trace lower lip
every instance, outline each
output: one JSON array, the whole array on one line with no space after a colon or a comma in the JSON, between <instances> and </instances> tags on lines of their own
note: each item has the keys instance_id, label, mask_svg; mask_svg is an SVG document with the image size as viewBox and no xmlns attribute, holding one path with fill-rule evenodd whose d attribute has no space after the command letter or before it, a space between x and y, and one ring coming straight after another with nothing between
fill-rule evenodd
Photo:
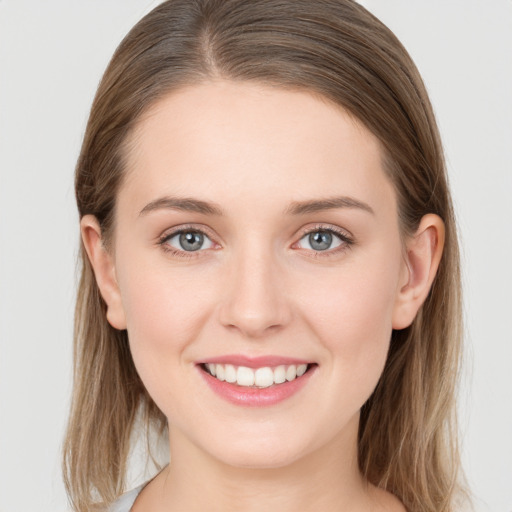
<instances>
[{"instance_id":1,"label":"lower lip","mask_svg":"<svg viewBox=\"0 0 512 512\"><path fill-rule=\"evenodd\" d=\"M205 381L213 391L221 397L229 402L240 406L253 407L259 407L270 406L281 402L289 398L299 392L309 381L318 366L313 364L306 373L292 381L274 385L264 388L245 387L219 380L214 377L199 366L197 368Z\"/></svg>"}]
</instances>

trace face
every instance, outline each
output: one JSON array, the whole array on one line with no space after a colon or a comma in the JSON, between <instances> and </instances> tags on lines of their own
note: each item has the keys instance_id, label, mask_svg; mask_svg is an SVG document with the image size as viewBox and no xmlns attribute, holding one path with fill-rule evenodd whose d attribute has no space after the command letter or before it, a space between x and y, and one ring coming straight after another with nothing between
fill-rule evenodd
<instances>
[{"instance_id":1,"label":"face","mask_svg":"<svg viewBox=\"0 0 512 512\"><path fill-rule=\"evenodd\" d=\"M219 81L186 88L159 101L140 121L131 139L126 176L118 196L112 261L121 304L109 311L112 324L127 329L135 365L150 395L169 420L171 435L179 435L201 452L238 467L279 467L355 434L360 409L374 389L384 367L393 325L397 298L405 276L394 189L383 171L381 150L375 137L342 109L310 94L251 84Z\"/></svg>"}]
</instances>

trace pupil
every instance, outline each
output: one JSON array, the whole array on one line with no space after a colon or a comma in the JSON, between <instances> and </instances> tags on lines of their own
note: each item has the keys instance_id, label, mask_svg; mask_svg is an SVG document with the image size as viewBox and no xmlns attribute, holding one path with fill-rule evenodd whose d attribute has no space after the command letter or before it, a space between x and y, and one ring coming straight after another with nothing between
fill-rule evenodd
<instances>
[{"instance_id":1,"label":"pupil","mask_svg":"<svg viewBox=\"0 0 512 512\"><path fill-rule=\"evenodd\" d=\"M202 247L204 238L202 234L197 232L188 232L180 234L180 244L184 250L189 251L196 251Z\"/></svg>"},{"instance_id":2,"label":"pupil","mask_svg":"<svg viewBox=\"0 0 512 512\"><path fill-rule=\"evenodd\" d=\"M325 250L329 248L332 242L332 234L328 232L322 231L318 231L309 235L309 240L310 244L313 249L321 251Z\"/></svg>"}]
</instances>

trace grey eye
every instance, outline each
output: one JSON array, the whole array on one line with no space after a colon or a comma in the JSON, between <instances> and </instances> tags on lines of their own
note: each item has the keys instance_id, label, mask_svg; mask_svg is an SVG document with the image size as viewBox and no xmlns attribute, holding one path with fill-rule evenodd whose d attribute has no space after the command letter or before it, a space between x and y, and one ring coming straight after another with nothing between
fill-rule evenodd
<instances>
[{"instance_id":1,"label":"grey eye","mask_svg":"<svg viewBox=\"0 0 512 512\"><path fill-rule=\"evenodd\" d=\"M166 243L175 248L181 250L188 252L193 252L198 250L211 248L213 245L212 241L204 234L198 231L182 231L171 236L167 239Z\"/></svg>"},{"instance_id":2,"label":"grey eye","mask_svg":"<svg viewBox=\"0 0 512 512\"><path fill-rule=\"evenodd\" d=\"M332 242L332 234L327 232L317 231L319 232L311 233L309 235L309 241L310 245L313 249L321 251L327 249L331 246Z\"/></svg>"},{"instance_id":3,"label":"grey eye","mask_svg":"<svg viewBox=\"0 0 512 512\"><path fill-rule=\"evenodd\" d=\"M317 251L323 251L335 248L341 245L343 242L339 236L335 234L330 231L324 230L318 230L309 233L302 237L299 243L304 244L302 248L311 249Z\"/></svg>"},{"instance_id":4,"label":"grey eye","mask_svg":"<svg viewBox=\"0 0 512 512\"><path fill-rule=\"evenodd\" d=\"M204 237L201 233L195 232L184 233L180 234L179 239L180 244L183 249L187 251L196 251L200 249L203 245Z\"/></svg>"}]
</instances>

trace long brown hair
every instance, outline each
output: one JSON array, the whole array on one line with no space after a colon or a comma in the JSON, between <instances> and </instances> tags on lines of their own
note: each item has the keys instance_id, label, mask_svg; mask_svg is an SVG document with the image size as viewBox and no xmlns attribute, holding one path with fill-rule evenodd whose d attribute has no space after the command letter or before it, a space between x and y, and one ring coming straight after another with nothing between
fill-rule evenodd
<instances>
[{"instance_id":1,"label":"long brown hair","mask_svg":"<svg viewBox=\"0 0 512 512\"><path fill-rule=\"evenodd\" d=\"M153 10L132 29L117 49L103 77L94 100L76 170L76 195L80 217L91 213L98 218L106 247L114 228L116 196L122 181L127 137L149 105L178 88L218 78L239 81L252 81L282 88L310 91L338 104L355 116L381 141L387 173L396 190L402 234L414 233L423 214L436 213L445 221L446 235L444 254L428 298L410 327L393 333L386 367L374 393L362 408L359 431L359 464L362 473L370 482L395 494L410 512L452 512L458 488L459 461L454 403L461 350L461 296L458 242L441 143L432 108L419 73L405 49L389 29L356 2L344 0L168 0ZM70 419L64 449L64 477L73 506L79 512L92 510L96 502L111 503L123 490L132 431L136 414L142 411L150 423L164 426L166 421L145 390L132 361L125 331L117 331L107 323L104 305L83 245L81 249L82 272L76 305L74 387Z\"/></svg>"}]
</instances>

